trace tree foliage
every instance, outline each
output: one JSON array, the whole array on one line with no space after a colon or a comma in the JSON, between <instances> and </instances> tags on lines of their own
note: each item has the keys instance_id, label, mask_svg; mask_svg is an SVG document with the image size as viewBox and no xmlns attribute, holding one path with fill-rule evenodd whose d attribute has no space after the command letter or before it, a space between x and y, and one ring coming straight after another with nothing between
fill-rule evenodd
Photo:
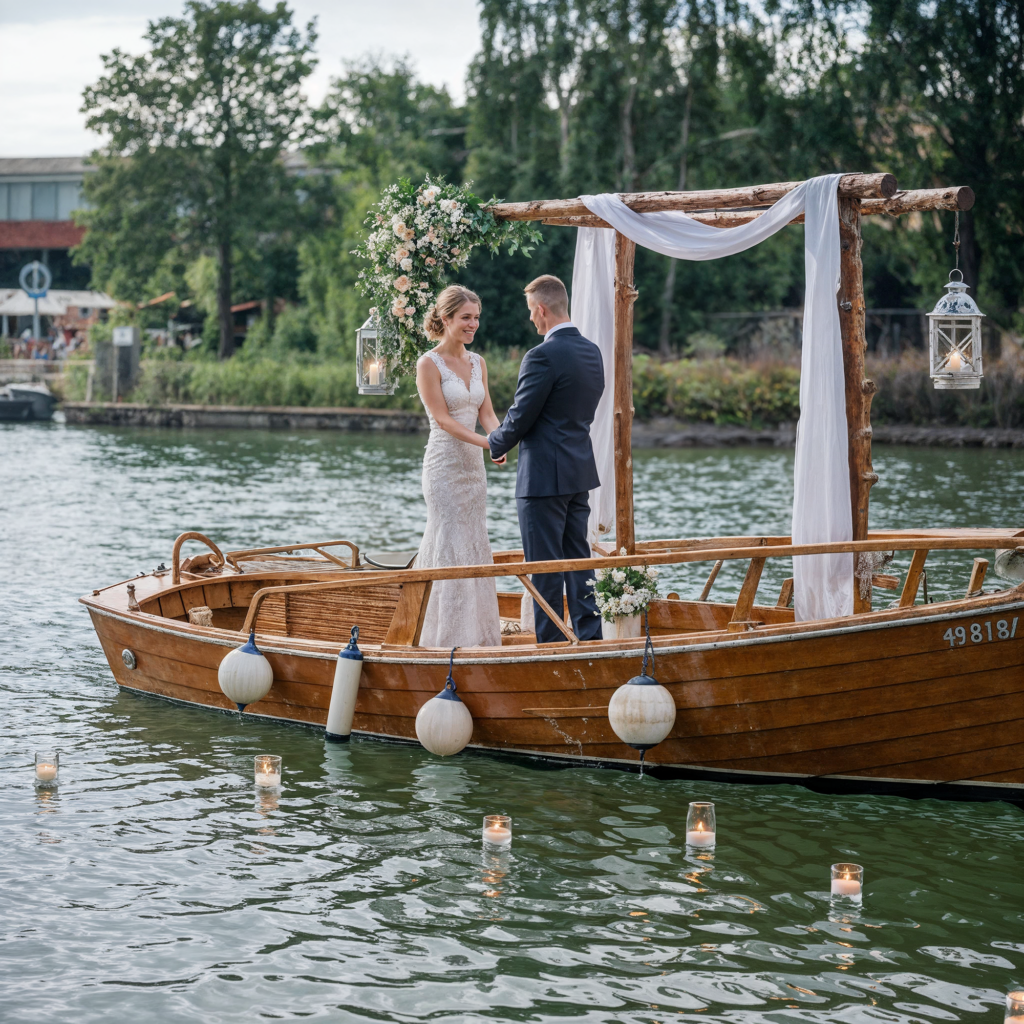
<instances>
[{"instance_id":1,"label":"tree foliage","mask_svg":"<svg viewBox=\"0 0 1024 1024\"><path fill-rule=\"evenodd\" d=\"M81 254L117 293L131 298L175 249L186 255L212 253L218 261L217 299L221 358L231 356L235 342L232 322L233 272L239 250L273 250L273 240L296 222L298 197L282 160L283 153L311 138L317 127L301 92L301 84L314 67L315 26L310 22L304 34L291 25L292 16L282 1L267 11L254 0L186 0L184 16L151 22L145 37L150 49L136 57L117 49L103 57L104 75L84 92L82 108L90 128L109 136L109 143L96 157L100 173L87 177L86 196L95 208L82 218L89 230ZM128 254L141 257L134 270Z\"/></svg>"}]
</instances>

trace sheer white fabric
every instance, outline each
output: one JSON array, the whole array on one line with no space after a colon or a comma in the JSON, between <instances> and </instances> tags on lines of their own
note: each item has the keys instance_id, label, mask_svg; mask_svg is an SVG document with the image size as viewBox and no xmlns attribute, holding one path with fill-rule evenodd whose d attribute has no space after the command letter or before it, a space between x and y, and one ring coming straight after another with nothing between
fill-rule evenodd
<instances>
[{"instance_id":1,"label":"sheer white fabric","mask_svg":"<svg viewBox=\"0 0 1024 1024\"><path fill-rule=\"evenodd\" d=\"M805 296L799 421L794 475L793 542L801 544L852 540L852 524L841 335L836 300L840 269L837 188L840 175L834 174L805 181L750 224L725 230L703 224L681 212L635 213L614 194L580 197L587 208L634 242L673 258L704 261L734 254L756 245L783 227L801 212L805 213ZM853 555L805 556L794 560L795 614L797 620L820 619L853 613ZM598 246L577 247L574 286L611 289L604 260L597 257ZM611 305L603 315L608 331L614 332ZM574 301L574 319L579 324L583 315ZM599 433L611 428L609 423L594 423Z\"/></svg>"},{"instance_id":2,"label":"sheer white fabric","mask_svg":"<svg viewBox=\"0 0 1024 1024\"><path fill-rule=\"evenodd\" d=\"M590 517L588 523L588 541L592 544L615 527L614 447L613 424L614 384L614 278L615 232L599 228L579 228L572 286L572 318L582 335L598 345L604 362L605 387L590 432L600 485L590 492Z\"/></svg>"},{"instance_id":3,"label":"sheer white fabric","mask_svg":"<svg viewBox=\"0 0 1024 1024\"><path fill-rule=\"evenodd\" d=\"M415 567L426 568L493 563L486 524L486 482L483 449L458 439L439 427L427 408L430 430L423 463L422 483L427 509L427 520ZM434 581L421 634L421 645L435 647L500 646L501 638L495 579ZM485 397L479 356L470 352L471 368L470 387L434 352L428 353L440 372L442 392L451 416L464 426L475 428L480 407Z\"/></svg>"}]
</instances>

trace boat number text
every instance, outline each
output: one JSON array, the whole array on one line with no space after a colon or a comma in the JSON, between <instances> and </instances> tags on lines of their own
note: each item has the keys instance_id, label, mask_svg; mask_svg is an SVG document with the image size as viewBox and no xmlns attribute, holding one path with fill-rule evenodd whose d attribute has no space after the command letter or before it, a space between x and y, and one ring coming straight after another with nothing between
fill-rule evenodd
<instances>
[{"instance_id":1,"label":"boat number text","mask_svg":"<svg viewBox=\"0 0 1024 1024\"><path fill-rule=\"evenodd\" d=\"M947 629L942 638L947 641L951 647L964 646L969 638L972 643L977 643L1014 638L1016 634L1018 623L1018 616L1011 620L1001 619L994 622L990 620L980 623L971 623L969 627L961 626Z\"/></svg>"}]
</instances>

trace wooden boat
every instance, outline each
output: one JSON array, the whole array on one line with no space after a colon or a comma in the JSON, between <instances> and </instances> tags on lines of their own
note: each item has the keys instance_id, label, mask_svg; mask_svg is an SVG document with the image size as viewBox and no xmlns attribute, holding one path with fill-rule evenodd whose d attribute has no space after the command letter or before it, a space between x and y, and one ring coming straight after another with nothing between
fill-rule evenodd
<instances>
[{"instance_id":1,"label":"wooden boat","mask_svg":"<svg viewBox=\"0 0 1024 1024\"><path fill-rule=\"evenodd\" d=\"M416 712L443 685L450 651L420 646L419 634L433 581L472 577L516 577L536 596L529 574L606 566L712 563L708 581L698 601L669 596L649 609L657 678L672 693L678 716L670 736L646 755L654 771L863 790L896 787L914 793L1024 800L1024 581L984 593L985 559L975 559L963 599L917 604L926 560L930 551L1024 551L1024 528L868 532L867 519L871 472L869 410L872 385L863 379L864 311L860 255L860 213L963 207L973 199L964 188L897 194L890 175L849 175L840 185L841 236L845 242L840 304L846 372L854 541L794 547L788 537L742 536L635 543L633 532L631 458L632 243L618 235L616 285L616 552L588 560L525 564L519 551L498 552L493 565L388 571L368 564L350 540L223 552L202 534L184 534L175 541L170 567L83 596L116 681L125 688L230 712L234 706L220 690L216 673L221 659L253 629L275 675L271 692L246 712L320 727L326 722L337 651L357 624L364 661L354 724L356 734L414 741ZM635 769L639 756L613 734L606 710L614 690L638 672L643 639L578 642L562 613L540 603L566 640L538 646L532 633L503 636L502 646L457 651L455 671L459 692L475 720L471 749ZM759 585L767 559L852 551L858 566L853 616L795 623L790 582L758 604ZM637 209L699 209L765 205L794 185L720 193L672 193L623 198ZM585 220L570 202L507 205L501 214L571 224ZM736 602L710 600L715 575L726 560L744 560L748 569ZM911 558L903 580L873 573L872 553L904 552ZM872 610L873 585L901 589L892 607ZM499 610L505 619L518 619L520 594L500 593ZM182 544L190 539L206 543L210 551L180 562Z\"/></svg>"}]
</instances>

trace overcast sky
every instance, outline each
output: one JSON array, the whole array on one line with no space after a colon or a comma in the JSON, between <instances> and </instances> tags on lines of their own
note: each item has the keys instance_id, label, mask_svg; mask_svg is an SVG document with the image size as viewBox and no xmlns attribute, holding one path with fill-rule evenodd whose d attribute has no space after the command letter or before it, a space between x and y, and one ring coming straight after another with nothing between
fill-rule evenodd
<instances>
[{"instance_id":1,"label":"overcast sky","mask_svg":"<svg viewBox=\"0 0 1024 1024\"><path fill-rule=\"evenodd\" d=\"M182 13L180 0L41 0L0 0L0 95L3 105L0 156L81 156L96 147L99 138L85 129L80 107L83 87L100 77L100 55L117 47L132 53L141 52L148 20ZM322 97L330 79L341 72L342 62L369 52L410 56L422 80L448 86L454 97L463 98L466 69L479 44L477 0L288 0L296 23L303 25L317 17L319 66L308 82L308 94L315 102Z\"/></svg>"}]
</instances>

